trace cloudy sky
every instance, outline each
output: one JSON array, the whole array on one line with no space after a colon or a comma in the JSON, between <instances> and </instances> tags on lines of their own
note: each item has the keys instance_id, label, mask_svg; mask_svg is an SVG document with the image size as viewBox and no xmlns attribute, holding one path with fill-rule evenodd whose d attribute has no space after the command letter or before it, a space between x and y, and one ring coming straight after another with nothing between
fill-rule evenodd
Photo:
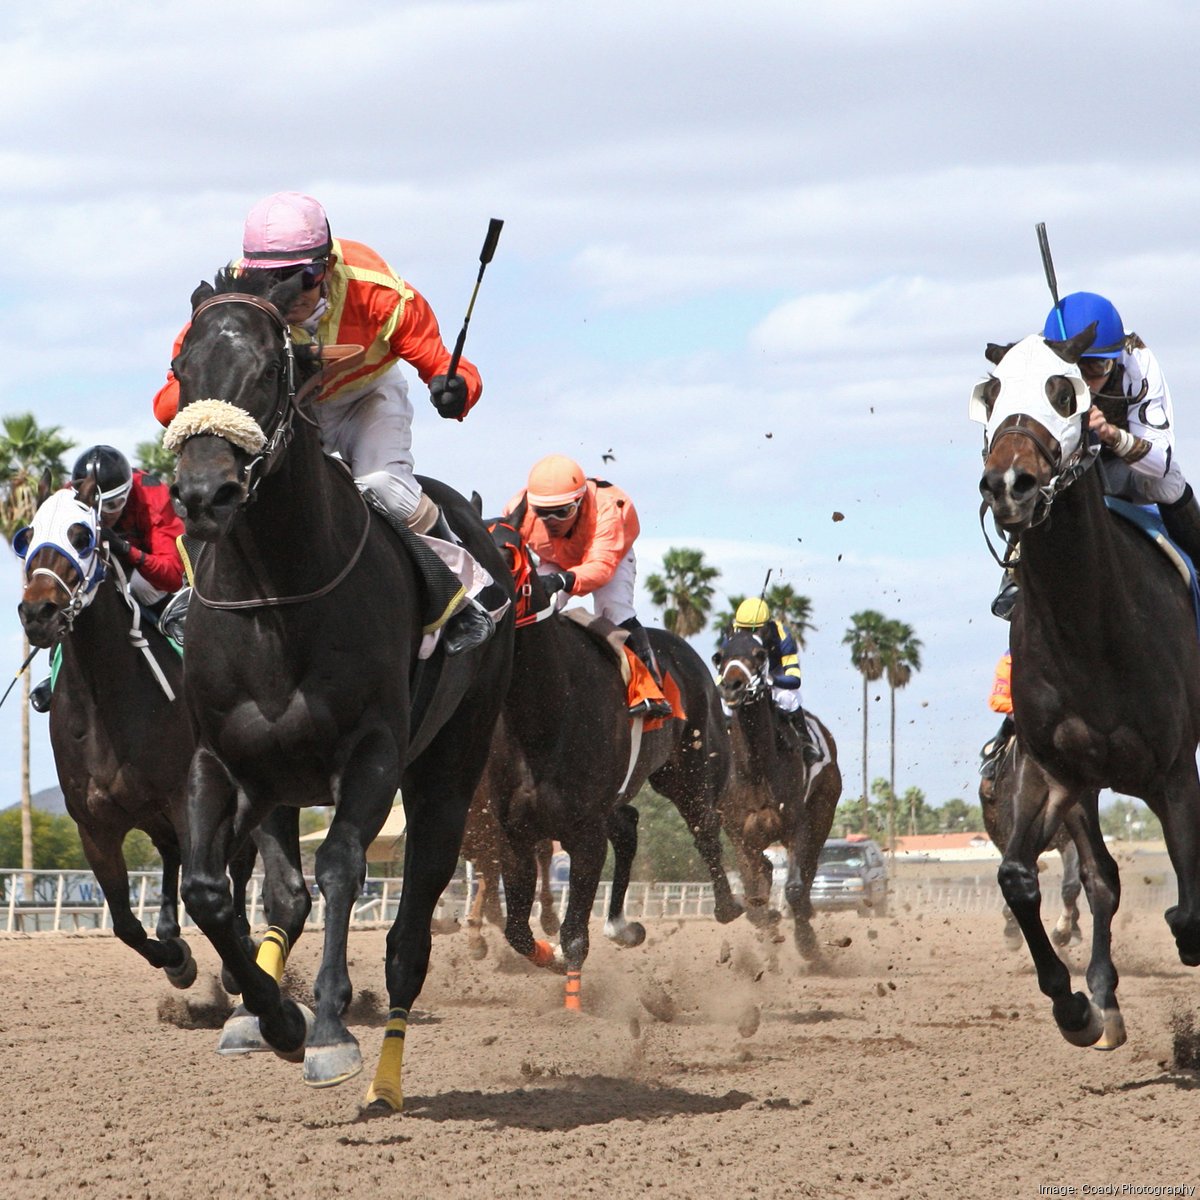
<instances>
[{"instance_id":1,"label":"cloudy sky","mask_svg":"<svg viewBox=\"0 0 1200 1200\"><path fill-rule=\"evenodd\" d=\"M489 217L506 223L473 315L467 351L485 376L485 398L464 424L440 421L415 383L417 467L499 506L543 453L562 451L610 477L632 493L642 518L641 572L648 575L669 546L699 546L722 571L718 596L758 591L767 568L812 598L816 627L805 655L805 701L835 732L850 790L861 774L861 685L840 642L854 612L872 607L911 623L924 644L922 669L899 699L897 787L920 786L932 802L974 794L978 746L996 726L985 700L1007 629L987 612L998 580L977 521L980 430L966 420L966 395L985 367L982 346L1039 329L1049 306L1033 225L1047 221L1061 289L1104 291L1161 359L1176 400L1183 468L1199 477L1200 431L1188 399L1200 393L1200 340L1194 335L1200 166L1194 134L1199 9L1182 1L984 4L961 0L785 0L747 3L505 0L322 4L52 0L8 16L0 42L0 353L0 414L30 410L75 440L132 446L157 434L150 407L194 286L237 252L244 213L268 191L302 189L323 200L336 233L370 244L432 301L450 343L461 326ZM0 712L0 807L18 797L19 713L12 699ZM870 695L870 776L887 775L887 694ZM35 717L34 788L56 781L43 718ZM20 570L14 557L0 573L0 603L13 615ZM1 643L14 670L21 652L14 614Z\"/></svg>"}]
</instances>

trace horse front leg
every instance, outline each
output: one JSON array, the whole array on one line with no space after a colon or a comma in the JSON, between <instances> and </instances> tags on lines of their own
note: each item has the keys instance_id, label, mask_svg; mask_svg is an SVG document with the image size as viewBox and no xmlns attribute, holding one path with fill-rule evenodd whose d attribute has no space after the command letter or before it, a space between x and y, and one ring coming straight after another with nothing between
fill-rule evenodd
<instances>
[{"instance_id":1,"label":"horse front leg","mask_svg":"<svg viewBox=\"0 0 1200 1200\"><path fill-rule=\"evenodd\" d=\"M1178 903L1166 910L1165 917L1175 939L1180 961L1189 966L1200 966L1200 781L1197 776L1194 758L1189 754L1186 760L1177 767L1159 804L1151 807L1161 821L1168 852L1177 877Z\"/></svg>"},{"instance_id":2,"label":"horse front leg","mask_svg":"<svg viewBox=\"0 0 1200 1200\"><path fill-rule=\"evenodd\" d=\"M1111 926L1120 901L1120 884L1118 867L1104 843L1098 816L1098 791L1094 790L1064 814L1064 822L1078 850L1079 870L1092 912L1092 952L1086 976L1093 1004L1102 1013L1104 1028L1094 1047L1103 1050L1114 1050L1126 1041L1126 1030L1116 997L1118 975L1111 953Z\"/></svg>"},{"instance_id":3,"label":"horse front leg","mask_svg":"<svg viewBox=\"0 0 1200 1200\"><path fill-rule=\"evenodd\" d=\"M609 908L604 928L604 935L623 947L634 947L642 944L646 936L645 927L639 922L629 922L624 915L624 905L638 844L638 810L632 804L622 804L609 813L606 824L607 835L614 851L614 868Z\"/></svg>"},{"instance_id":4,"label":"horse front leg","mask_svg":"<svg viewBox=\"0 0 1200 1200\"><path fill-rule=\"evenodd\" d=\"M818 843L818 832L805 806L793 824L793 838L789 848L788 869L784 892L793 916L795 946L800 955L810 961L821 962L822 954L811 924L814 912L810 896L823 838Z\"/></svg>"},{"instance_id":5,"label":"horse front leg","mask_svg":"<svg viewBox=\"0 0 1200 1200\"><path fill-rule=\"evenodd\" d=\"M560 935L560 951L566 972L564 1008L577 1012L581 1006L581 971L590 949L589 922L606 853L606 838L603 826L584 831L582 836L568 845L564 845L571 857L569 897Z\"/></svg>"},{"instance_id":6,"label":"horse front leg","mask_svg":"<svg viewBox=\"0 0 1200 1200\"><path fill-rule=\"evenodd\" d=\"M308 1025L305 1015L298 1005L282 997L276 980L256 965L238 931L227 866L234 837L238 790L223 763L209 750L200 746L194 754L188 777L188 847L185 858L182 893L187 909L216 950L242 996L245 1010L257 1017L262 1036L275 1052L289 1061L301 1062Z\"/></svg>"},{"instance_id":7,"label":"horse front leg","mask_svg":"<svg viewBox=\"0 0 1200 1200\"><path fill-rule=\"evenodd\" d=\"M396 794L399 772L399 751L394 737L386 729L375 729L361 737L348 760L341 779L340 795L332 824L316 856L316 878L325 901L325 932L322 961L314 987L315 1020L304 1055L304 1083L318 1088L337 1085L360 1073L363 1060L357 1039L348 1031L343 1018L353 996L347 963L349 922L354 904L361 893L366 874L366 850L382 828Z\"/></svg>"},{"instance_id":8,"label":"horse front leg","mask_svg":"<svg viewBox=\"0 0 1200 1200\"><path fill-rule=\"evenodd\" d=\"M658 790L669 797L691 832L693 842L705 865L713 888L714 904L713 918L720 924L733 922L745 912L745 908L734 897L725 867L720 839L721 829L720 814L710 787L697 791L686 786L677 786L673 780L668 783L656 777L652 782Z\"/></svg>"},{"instance_id":9,"label":"horse front leg","mask_svg":"<svg viewBox=\"0 0 1200 1200\"><path fill-rule=\"evenodd\" d=\"M156 969L162 969L173 986L186 989L196 980L197 968L187 944L180 936L178 924L164 926L161 914L159 921L159 939L151 938L132 910L129 897L129 878L121 846L127 830L112 830L101 832L79 825L80 836L86 858L103 892L112 918L114 934ZM171 864L163 853L164 893L169 868L177 875L179 867L178 856ZM162 937L163 929L170 930L167 937Z\"/></svg>"},{"instance_id":10,"label":"horse front leg","mask_svg":"<svg viewBox=\"0 0 1200 1200\"><path fill-rule=\"evenodd\" d=\"M1050 780L1027 755L1021 755L1014 786L1014 824L997 876L1004 898L1020 927L1035 967L1041 992L1051 999L1055 1020L1064 1038L1074 1045L1091 1046L1103 1033L1103 1016L1083 992L1072 992L1070 972L1056 953L1046 933L1040 914L1041 899L1037 866L1038 856L1050 842L1071 799L1066 789Z\"/></svg>"}]
</instances>

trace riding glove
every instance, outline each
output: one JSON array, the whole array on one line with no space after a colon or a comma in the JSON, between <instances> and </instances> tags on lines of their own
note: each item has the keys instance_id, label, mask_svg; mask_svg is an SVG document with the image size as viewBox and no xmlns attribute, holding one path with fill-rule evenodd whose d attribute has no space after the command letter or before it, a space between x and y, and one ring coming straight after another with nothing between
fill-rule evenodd
<instances>
[{"instance_id":1,"label":"riding glove","mask_svg":"<svg viewBox=\"0 0 1200 1200\"><path fill-rule=\"evenodd\" d=\"M133 566L133 549L130 545L116 530L109 528L102 528L100 532L103 541L107 547L111 556L115 557L125 566L129 567Z\"/></svg>"},{"instance_id":2,"label":"riding glove","mask_svg":"<svg viewBox=\"0 0 1200 1200\"><path fill-rule=\"evenodd\" d=\"M461 375L448 376L443 374L432 377L429 384L431 402L443 418L454 419L461 418L466 411L468 396L466 380Z\"/></svg>"},{"instance_id":3,"label":"riding glove","mask_svg":"<svg viewBox=\"0 0 1200 1200\"><path fill-rule=\"evenodd\" d=\"M574 572L569 571L551 573L542 577L543 583L548 593L552 595L560 591L570 592L574 588L575 580Z\"/></svg>"}]
</instances>

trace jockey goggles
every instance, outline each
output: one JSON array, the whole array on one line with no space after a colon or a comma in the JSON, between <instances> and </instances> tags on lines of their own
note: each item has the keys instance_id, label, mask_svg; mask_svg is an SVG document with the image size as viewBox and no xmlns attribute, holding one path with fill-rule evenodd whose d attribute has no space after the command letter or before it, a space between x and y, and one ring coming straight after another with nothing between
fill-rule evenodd
<instances>
[{"instance_id":1,"label":"jockey goggles","mask_svg":"<svg viewBox=\"0 0 1200 1200\"><path fill-rule=\"evenodd\" d=\"M558 521L563 521L574 515L578 511L581 501L577 500L552 508L534 507L534 514L543 520Z\"/></svg>"},{"instance_id":2,"label":"jockey goggles","mask_svg":"<svg viewBox=\"0 0 1200 1200\"><path fill-rule=\"evenodd\" d=\"M1110 358L1106 359L1082 357L1079 361L1078 365L1081 373L1086 380L1094 380L1106 378L1112 371L1115 360Z\"/></svg>"},{"instance_id":3,"label":"jockey goggles","mask_svg":"<svg viewBox=\"0 0 1200 1200\"><path fill-rule=\"evenodd\" d=\"M301 277L303 290L310 290L323 282L326 276L328 268L328 259L318 259L311 262L283 268L272 268L272 273L281 281L294 278L298 273Z\"/></svg>"},{"instance_id":4,"label":"jockey goggles","mask_svg":"<svg viewBox=\"0 0 1200 1200\"><path fill-rule=\"evenodd\" d=\"M115 489L106 493L100 493L100 507L103 512L108 514L117 513L123 510L127 502L132 485L132 479Z\"/></svg>"}]
</instances>

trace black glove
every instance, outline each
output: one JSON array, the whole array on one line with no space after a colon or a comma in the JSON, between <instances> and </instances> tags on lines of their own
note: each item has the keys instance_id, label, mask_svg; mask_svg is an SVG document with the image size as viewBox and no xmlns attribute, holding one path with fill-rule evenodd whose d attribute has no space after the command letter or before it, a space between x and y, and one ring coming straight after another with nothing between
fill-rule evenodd
<instances>
[{"instance_id":1,"label":"black glove","mask_svg":"<svg viewBox=\"0 0 1200 1200\"><path fill-rule=\"evenodd\" d=\"M562 572L554 572L541 577L548 594L552 595L560 591L569 591L574 587L575 579L573 572L566 571Z\"/></svg>"},{"instance_id":2,"label":"black glove","mask_svg":"<svg viewBox=\"0 0 1200 1200\"><path fill-rule=\"evenodd\" d=\"M448 376L443 374L434 376L429 385L431 402L443 418L457 419L465 413L468 400L468 391L465 379L461 375Z\"/></svg>"},{"instance_id":3,"label":"black glove","mask_svg":"<svg viewBox=\"0 0 1200 1200\"><path fill-rule=\"evenodd\" d=\"M111 528L103 527L100 532L101 538L108 550L111 557L118 559L124 567L133 567L132 547L117 531Z\"/></svg>"}]
</instances>

